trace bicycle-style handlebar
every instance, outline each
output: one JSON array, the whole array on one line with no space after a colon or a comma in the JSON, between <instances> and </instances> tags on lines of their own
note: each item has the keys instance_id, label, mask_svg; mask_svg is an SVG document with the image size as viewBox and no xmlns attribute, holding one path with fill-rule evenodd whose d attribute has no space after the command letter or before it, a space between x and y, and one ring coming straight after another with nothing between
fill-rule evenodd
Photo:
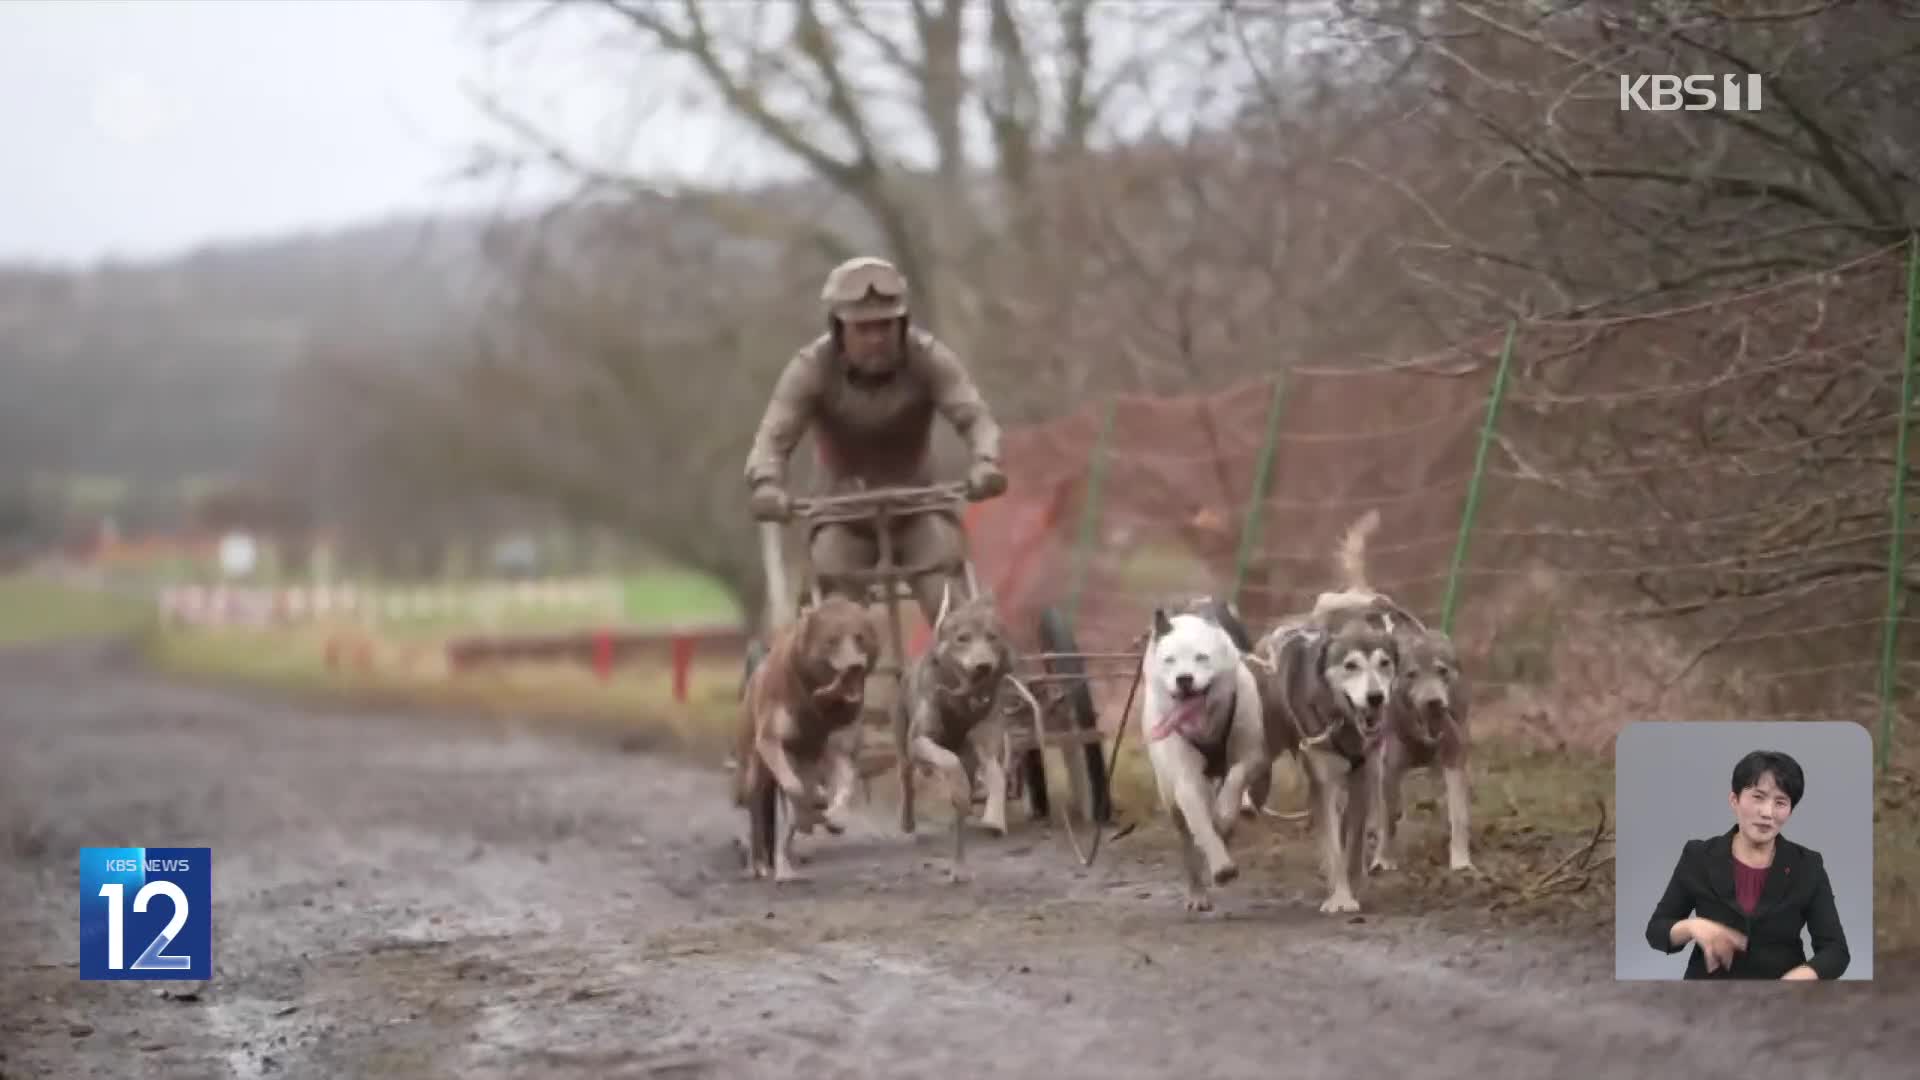
<instances>
[{"instance_id":1,"label":"bicycle-style handlebar","mask_svg":"<svg viewBox=\"0 0 1920 1080\"><path fill-rule=\"evenodd\" d=\"M855 521L873 518L882 515L898 517L955 509L967 502L967 489L965 483L952 482L925 486L882 487L833 495L796 498L792 501L792 518L803 522L838 521Z\"/></svg>"}]
</instances>

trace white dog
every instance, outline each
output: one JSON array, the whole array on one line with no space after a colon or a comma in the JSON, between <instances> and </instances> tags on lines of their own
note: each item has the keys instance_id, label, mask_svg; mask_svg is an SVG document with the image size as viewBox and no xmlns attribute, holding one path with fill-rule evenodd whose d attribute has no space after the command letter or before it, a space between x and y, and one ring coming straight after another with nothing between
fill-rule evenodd
<instances>
[{"instance_id":1,"label":"white dog","mask_svg":"<svg viewBox=\"0 0 1920 1080\"><path fill-rule=\"evenodd\" d=\"M1155 609L1152 634L1143 659L1143 681L1147 688L1142 708L1142 726L1159 796L1180 832L1188 883L1186 906L1191 911L1211 910L1208 884L1221 885L1233 880L1239 872L1226 847L1250 773L1267 760L1258 685L1226 629L1210 619L1194 614L1167 615L1164 609Z\"/></svg>"}]
</instances>

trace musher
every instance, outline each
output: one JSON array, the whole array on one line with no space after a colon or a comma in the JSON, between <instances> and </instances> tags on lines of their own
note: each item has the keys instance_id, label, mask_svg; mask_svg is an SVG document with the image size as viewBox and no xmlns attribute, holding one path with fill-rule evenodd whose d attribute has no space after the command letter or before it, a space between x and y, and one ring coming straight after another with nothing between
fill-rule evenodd
<instances>
[{"instance_id":1,"label":"musher","mask_svg":"<svg viewBox=\"0 0 1920 1080\"><path fill-rule=\"evenodd\" d=\"M967 498L976 502L1003 494L1008 483L999 463L1000 430L972 378L955 353L927 331L910 323L907 280L889 261L865 255L847 261L830 271L821 294L826 310L828 331L789 359L774 388L745 467L753 516L761 521L786 521L793 510L786 477L788 459L806 431L814 431L829 494L848 493L862 487L931 485L931 446L935 415L944 416L965 440L971 460L966 477ZM837 576L876 565L878 541L870 524L817 524L809 538L811 562L823 588L865 602L861 588ZM897 563L909 567L960 554L962 524L951 512L904 516L895 526L893 551ZM914 594L929 624L938 616L943 584L951 582L955 599L968 595L963 575L927 573L913 581Z\"/></svg>"}]
</instances>

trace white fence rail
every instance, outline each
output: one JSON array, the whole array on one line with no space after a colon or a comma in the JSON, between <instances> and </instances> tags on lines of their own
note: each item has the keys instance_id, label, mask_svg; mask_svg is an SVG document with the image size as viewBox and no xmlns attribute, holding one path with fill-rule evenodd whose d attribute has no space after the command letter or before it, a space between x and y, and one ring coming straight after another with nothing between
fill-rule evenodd
<instances>
[{"instance_id":1,"label":"white fence rail","mask_svg":"<svg viewBox=\"0 0 1920 1080\"><path fill-rule=\"evenodd\" d=\"M618 619L624 612L624 594L619 581L605 579L554 579L507 582L411 586L344 584L307 586L256 586L200 585L166 587L158 593L159 614L166 623L192 625L260 625L347 620L378 622L455 618L483 623L528 611L580 614L583 618Z\"/></svg>"}]
</instances>

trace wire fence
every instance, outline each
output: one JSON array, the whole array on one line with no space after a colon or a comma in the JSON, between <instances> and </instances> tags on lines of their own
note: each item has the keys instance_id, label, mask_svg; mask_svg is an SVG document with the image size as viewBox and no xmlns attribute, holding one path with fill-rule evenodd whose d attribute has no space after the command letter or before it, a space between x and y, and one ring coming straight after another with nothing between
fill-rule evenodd
<instances>
[{"instance_id":1,"label":"wire fence","mask_svg":"<svg viewBox=\"0 0 1920 1080\"><path fill-rule=\"evenodd\" d=\"M1198 591L1233 597L1255 627L1310 606L1316 593L1340 585L1334 551L1344 531L1370 509L1383 521L1367 548L1368 582L1451 630L1472 669L1477 713L1557 744L1603 748L1629 719L1852 719L1874 730L1881 767L1920 694L1920 641L1905 602L1920 586L1908 553L1905 495L1920 319L1920 238L1847 264L1762 290L1644 316L1522 322L1436 355L1374 366L1293 367L1220 392L1176 398L1120 397L1006 436L1005 456L1018 490L977 510L969 525L978 562L1016 625L1030 625L1049 603L1071 611L1082 649L1124 649L1163 598Z\"/></svg>"}]
</instances>

